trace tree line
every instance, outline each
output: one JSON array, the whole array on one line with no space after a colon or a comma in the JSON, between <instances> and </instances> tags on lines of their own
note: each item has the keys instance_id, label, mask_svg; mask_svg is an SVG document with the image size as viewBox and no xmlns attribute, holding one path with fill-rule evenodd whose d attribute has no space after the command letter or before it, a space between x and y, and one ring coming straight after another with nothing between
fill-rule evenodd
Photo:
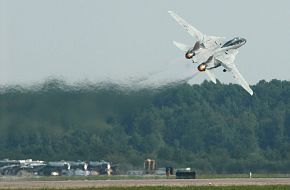
<instances>
[{"instance_id":1,"label":"tree line","mask_svg":"<svg viewBox=\"0 0 290 190\"><path fill-rule=\"evenodd\" d=\"M158 89L124 90L110 84L105 88L95 84L69 85L63 81L54 79L46 81L42 84L29 87L15 86L0 86L0 158L21 159L27 158L47 160L106 160L133 168L142 168L144 159L149 158L155 159L159 167L171 166L176 167L192 167L198 171L222 173L255 172L290 172L290 81L273 80L269 82L261 81L252 87L255 95L249 96L240 86L233 84L215 84L206 81L199 85L178 84Z\"/></svg>"}]
</instances>

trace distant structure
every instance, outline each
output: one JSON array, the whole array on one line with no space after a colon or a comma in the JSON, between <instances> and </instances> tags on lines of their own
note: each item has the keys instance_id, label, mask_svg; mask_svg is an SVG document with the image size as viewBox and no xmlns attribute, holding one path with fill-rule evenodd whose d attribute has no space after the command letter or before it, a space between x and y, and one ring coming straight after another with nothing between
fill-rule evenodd
<instances>
[{"instance_id":1,"label":"distant structure","mask_svg":"<svg viewBox=\"0 0 290 190\"><path fill-rule=\"evenodd\" d=\"M179 168L181 169L177 169L176 174L176 179L195 179L196 177L196 172L194 171L190 168Z\"/></svg>"},{"instance_id":2,"label":"distant structure","mask_svg":"<svg viewBox=\"0 0 290 190\"><path fill-rule=\"evenodd\" d=\"M118 169L117 165L112 166L110 162L103 161L91 161L87 162L79 161L54 161L50 162L40 161L33 161L32 159L24 160L13 160L5 159L0 161L0 175L7 176L30 176L34 175L43 176L77 176L100 175L109 175L116 174Z\"/></svg>"},{"instance_id":3,"label":"distant structure","mask_svg":"<svg viewBox=\"0 0 290 190\"><path fill-rule=\"evenodd\" d=\"M166 176L168 176L173 175L174 171L174 168L172 167L166 167L165 172L166 170Z\"/></svg>"},{"instance_id":4,"label":"distant structure","mask_svg":"<svg viewBox=\"0 0 290 190\"><path fill-rule=\"evenodd\" d=\"M113 171L113 168L110 163L103 160L99 162L98 161L96 162L90 161L88 165L88 171L90 171L91 175L112 175Z\"/></svg>"},{"instance_id":5,"label":"distant structure","mask_svg":"<svg viewBox=\"0 0 290 190\"><path fill-rule=\"evenodd\" d=\"M45 162L43 161L33 161L32 159L22 160L15 160L3 159L5 160L0 160L0 175L9 175L26 176L33 175L46 166Z\"/></svg>"},{"instance_id":6,"label":"distant structure","mask_svg":"<svg viewBox=\"0 0 290 190\"><path fill-rule=\"evenodd\" d=\"M144 168L145 174L154 174L156 169L156 164L155 160L150 159L146 159L144 162Z\"/></svg>"}]
</instances>

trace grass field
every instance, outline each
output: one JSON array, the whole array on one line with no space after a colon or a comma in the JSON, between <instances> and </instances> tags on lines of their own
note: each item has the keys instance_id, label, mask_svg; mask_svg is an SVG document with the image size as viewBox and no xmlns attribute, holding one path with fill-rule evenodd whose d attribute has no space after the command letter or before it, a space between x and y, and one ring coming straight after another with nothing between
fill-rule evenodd
<instances>
[{"instance_id":1,"label":"grass field","mask_svg":"<svg viewBox=\"0 0 290 190\"><path fill-rule=\"evenodd\" d=\"M173 187L157 186L155 187L123 187L125 188L119 187L101 188L98 190L136 190L134 189L139 190L289 190L290 188L290 186L202 186L198 187L194 186L184 187Z\"/></svg>"},{"instance_id":2,"label":"grass field","mask_svg":"<svg viewBox=\"0 0 290 190\"><path fill-rule=\"evenodd\" d=\"M65 190L69 190L116 190L289 190L290 188L290 186L284 185L276 185L274 186L269 185L265 186L196 186L178 187L158 186L154 186L150 187L146 186L136 187L110 187L92 188L70 188ZM49 189L43 188L40 190L56 190L54 189Z\"/></svg>"}]
</instances>

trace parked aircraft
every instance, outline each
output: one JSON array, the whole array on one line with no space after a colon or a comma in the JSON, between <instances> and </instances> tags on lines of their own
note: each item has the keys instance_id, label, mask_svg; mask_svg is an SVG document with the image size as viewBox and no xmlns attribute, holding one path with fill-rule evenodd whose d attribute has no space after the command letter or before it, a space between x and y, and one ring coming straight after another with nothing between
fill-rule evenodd
<instances>
[{"instance_id":1,"label":"parked aircraft","mask_svg":"<svg viewBox=\"0 0 290 190\"><path fill-rule=\"evenodd\" d=\"M226 42L224 37L208 36L202 33L194 27L186 22L185 20L172 11L168 11L169 14L192 36L197 40L193 47L174 41L173 40L174 45L185 53L185 59L191 59L193 63L197 63L199 64L197 68L200 72L204 72L208 75L212 82L216 83L216 77L212 71L217 68L221 66L225 69L222 70L225 72L229 71L237 81L249 94L253 95L253 92L249 85L244 78L240 73L234 63L235 58L238 53L238 49L246 43L246 39L240 37L236 37Z\"/></svg>"}]
</instances>

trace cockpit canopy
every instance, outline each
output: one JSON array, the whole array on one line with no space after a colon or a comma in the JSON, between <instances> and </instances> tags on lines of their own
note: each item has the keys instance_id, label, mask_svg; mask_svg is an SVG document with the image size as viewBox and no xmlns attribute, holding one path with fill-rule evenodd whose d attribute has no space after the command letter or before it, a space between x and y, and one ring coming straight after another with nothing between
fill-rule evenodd
<instances>
[{"instance_id":1,"label":"cockpit canopy","mask_svg":"<svg viewBox=\"0 0 290 190\"><path fill-rule=\"evenodd\" d=\"M231 46L240 44L245 42L247 41L243 38L239 37L236 37L231 40L225 43L222 47L222 48Z\"/></svg>"}]
</instances>

